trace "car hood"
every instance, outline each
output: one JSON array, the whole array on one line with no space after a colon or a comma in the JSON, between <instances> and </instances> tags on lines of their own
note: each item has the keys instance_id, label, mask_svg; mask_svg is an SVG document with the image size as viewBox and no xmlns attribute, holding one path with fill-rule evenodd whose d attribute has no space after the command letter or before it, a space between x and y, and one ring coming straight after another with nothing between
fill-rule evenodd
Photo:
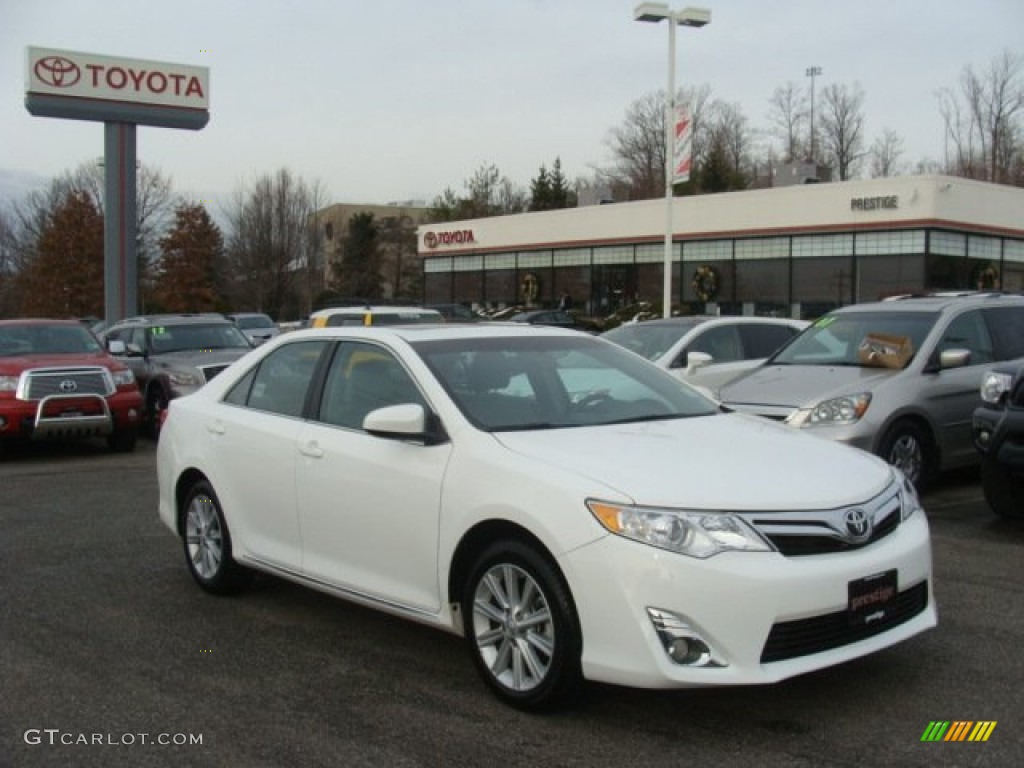
<instances>
[{"instance_id":1,"label":"car hood","mask_svg":"<svg viewBox=\"0 0 1024 768\"><path fill-rule=\"evenodd\" d=\"M114 361L104 350L93 353L19 355L14 357L0 357L0 372L11 374L17 374L24 370L32 368L64 368L78 366L99 366L114 370L122 369L126 367Z\"/></svg>"},{"instance_id":2,"label":"car hood","mask_svg":"<svg viewBox=\"0 0 1024 768\"><path fill-rule=\"evenodd\" d=\"M741 414L718 414L709 416L593 427L496 433L495 438L509 450L589 479L622 494L641 505L723 510L782 510L831 508L861 502L881 492L890 481L893 472L885 463L865 452L816 437L758 417Z\"/></svg>"},{"instance_id":3,"label":"car hood","mask_svg":"<svg viewBox=\"0 0 1024 768\"><path fill-rule=\"evenodd\" d=\"M224 348L226 349L189 350L165 353L152 356L153 361L170 368L187 366L198 367L230 363L242 357L249 352L251 348Z\"/></svg>"},{"instance_id":4,"label":"car hood","mask_svg":"<svg viewBox=\"0 0 1024 768\"><path fill-rule=\"evenodd\" d=\"M766 365L757 368L726 384L718 393L718 399L724 403L788 406L793 408L808 407L828 398L872 390L880 384L898 374L898 370L859 366L795 365Z\"/></svg>"}]
</instances>

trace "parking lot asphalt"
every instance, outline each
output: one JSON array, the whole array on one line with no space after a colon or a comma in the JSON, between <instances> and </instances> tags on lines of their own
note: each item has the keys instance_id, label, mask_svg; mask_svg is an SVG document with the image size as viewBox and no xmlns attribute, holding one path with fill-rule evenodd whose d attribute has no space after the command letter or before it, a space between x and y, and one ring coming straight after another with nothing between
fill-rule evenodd
<instances>
[{"instance_id":1,"label":"parking lot asphalt","mask_svg":"<svg viewBox=\"0 0 1024 768\"><path fill-rule=\"evenodd\" d=\"M657 692L591 685L574 708L548 716L526 715L499 704L478 680L460 639L270 578L260 578L251 591L234 598L214 598L195 588L184 566L180 544L157 520L154 445L144 440L133 455L108 454L99 443L42 449L0 459L0 766L623 766L732 765L739 762L762 766L1018 766L1024 753L1020 692L1024 684L1024 618L1021 570L1024 527L999 520L986 508L974 473L957 473L923 497L933 536L939 628L877 655L773 686ZM995 722L986 742L921 741L934 722Z\"/></svg>"}]
</instances>

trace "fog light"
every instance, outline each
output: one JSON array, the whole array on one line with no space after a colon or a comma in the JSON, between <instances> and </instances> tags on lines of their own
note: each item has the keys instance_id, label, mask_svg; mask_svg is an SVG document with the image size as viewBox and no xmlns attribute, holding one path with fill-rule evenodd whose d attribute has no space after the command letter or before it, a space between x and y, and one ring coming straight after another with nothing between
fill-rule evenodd
<instances>
[{"instance_id":1,"label":"fog light","mask_svg":"<svg viewBox=\"0 0 1024 768\"><path fill-rule=\"evenodd\" d=\"M725 663L715 656L708 643L681 617L668 611L648 607L647 611L658 636L669 658L676 664L694 667L725 667Z\"/></svg>"}]
</instances>

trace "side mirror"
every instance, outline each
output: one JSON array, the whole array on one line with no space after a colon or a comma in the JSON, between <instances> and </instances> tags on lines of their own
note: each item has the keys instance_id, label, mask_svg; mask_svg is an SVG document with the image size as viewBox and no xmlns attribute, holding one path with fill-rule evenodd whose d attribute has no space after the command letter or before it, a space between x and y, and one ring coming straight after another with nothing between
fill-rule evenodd
<instances>
[{"instance_id":1,"label":"side mirror","mask_svg":"<svg viewBox=\"0 0 1024 768\"><path fill-rule=\"evenodd\" d=\"M124 355L126 352L126 346L124 341L116 339L107 342L107 351L113 355Z\"/></svg>"},{"instance_id":2,"label":"side mirror","mask_svg":"<svg viewBox=\"0 0 1024 768\"><path fill-rule=\"evenodd\" d=\"M714 359L711 355L704 352L696 351L690 351L687 355L686 375L691 375L699 369L707 366L713 363Z\"/></svg>"},{"instance_id":3,"label":"side mirror","mask_svg":"<svg viewBox=\"0 0 1024 768\"><path fill-rule=\"evenodd\" d=\"M424 406L416 403L409 403L383 407L372 411L364 417L363 428L366 432L377 437L404 440L418 440L428 445L438 444L448 439L436 416L428 412Z\"/></svg>"},{"instance_id":4,"label":"side mirror","mask_svg":"<svg viewBox=\"0 0 1024 768\"><path fill-rule=\"evenodd\" d=\"M967 366L970 362L971 354L969 350L963 349L948 349L941 351L939 359L939 368L943 370L950 368L955 368Z\"/></svg>"}]
</instances>

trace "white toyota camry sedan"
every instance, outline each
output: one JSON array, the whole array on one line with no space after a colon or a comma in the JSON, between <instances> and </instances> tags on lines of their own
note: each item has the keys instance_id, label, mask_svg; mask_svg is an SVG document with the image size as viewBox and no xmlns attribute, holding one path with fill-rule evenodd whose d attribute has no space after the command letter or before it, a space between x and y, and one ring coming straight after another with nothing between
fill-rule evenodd
<instances>
[{"instance_id":1,"label":"white toyota camry sedan","mask_svg":"<svg viewBox=\"0 0 1024 768\"><path fill-rule=\"evenodd\" d=\"M194 394L173 401L158 445L159 514L181 540L188 569L200 587L213 593L237 592L259 570L463 636L482 678L503 701L524 709L543 709L567 700L585 679L648 688L769 683L860 657L910 638L936 624L928 524L913 488L896 470L869 454L756 417L724 411L659 367L608 341L564 329L482 324L438 326L325 328L287 333L256 349Z\"/></svg>"}]
</instances>

